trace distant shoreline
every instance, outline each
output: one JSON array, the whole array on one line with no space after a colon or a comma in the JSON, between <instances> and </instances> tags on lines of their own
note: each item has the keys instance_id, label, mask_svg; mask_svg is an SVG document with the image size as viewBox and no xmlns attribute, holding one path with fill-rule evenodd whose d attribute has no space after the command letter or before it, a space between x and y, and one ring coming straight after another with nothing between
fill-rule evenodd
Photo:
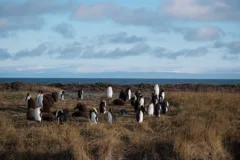
<instances>
[{"instance_id":1,"label":"distant shoreline","mask_svg":"<svg viewBox=\"0 0 240 160\"><path fill-rule=\"evenodd\" d=\"M176 79L162 78L157 79L153 78L154 79L146 78L142 79L138 78L137 79L129 78L0 78L0 84L3 83L10 83L18 81L20 82L31 83L36 83L40 84L49 85L58 83L65 84L94 84L99 83L116 84L127 85L148 84L154 84L167 85L174 84L172 85L183 84L204 84L221 85L225 85L240 84L240 79Z\"/></svg>"},{"instance_id":2,"label":"distant shoreline","mask_svg":"<svg viewBox=\"0 0 240 160\"><path fill-rule=\"evenodd\" d=\"M70 83L68 84L57 83L47 84L32 83L20 82L14 82L12 83L0 83L0 91L6 91L4 90L15 91L29 91L33 90L34 91L40 89L44 86L53 87L65 90L67 91L76 92L81 88L86 91L93 92L105 92L108 85L112 85L114 92L118 92L119 93L122 89L126 89L129 86L134 93L137 89L138 90L145 92L152 92L153 90L154 84L117 84L105 83L83 84ZM177 92L181 91L188 92L225 92L236 93L240 93L240 84L225 85L203 84L159 84L161 90L162 89L163 89L167 92Z\"/></svg>"}]
</instances>

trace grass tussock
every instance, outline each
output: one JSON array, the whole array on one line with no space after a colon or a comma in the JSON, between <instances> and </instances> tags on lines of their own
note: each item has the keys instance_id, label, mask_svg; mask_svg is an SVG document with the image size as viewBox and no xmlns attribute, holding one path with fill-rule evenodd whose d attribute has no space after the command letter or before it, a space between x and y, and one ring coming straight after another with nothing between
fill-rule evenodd
<instances>
[{"instance_id":1,"label":"grass tussock","mask_svg":"<svg viewBox=\"0 0 240 160\"><path fill-rule=\"evenodd\" d=\"M26 120L26 111L24 99L27 92L0 92L0 103L5 105L0 107L0 159L66 159L89 160L95 159L104 160L109 160L134 159L138 160L145 159L207 159L234 159L237 153L231 145L240 139L240 118L239 120L240 107L239 103L240 95L231 93L185 92L173 92L167 93L167 99L171 105L168 114L158 117L149 117L145 114L143 124L136 124L135 115L129 101L123 106L114 106L110 104L107 108L112 108L116 115L116 120L111 127L107 122L107 115L100 115L98 124L91 124L88 119L82 118L70 118L69 122L59 125L55 122L43 122L39 123ZM88 99L86 100L67 100L57 102L52 109L53 111L59 108L67 108L72 112L77 103L80 102L87 104L90 108L95 107L98 109L100 99ZM120 116L117 114L119 109L127 109L129 114L125 116Z\"/></svg>"}]
</instances>

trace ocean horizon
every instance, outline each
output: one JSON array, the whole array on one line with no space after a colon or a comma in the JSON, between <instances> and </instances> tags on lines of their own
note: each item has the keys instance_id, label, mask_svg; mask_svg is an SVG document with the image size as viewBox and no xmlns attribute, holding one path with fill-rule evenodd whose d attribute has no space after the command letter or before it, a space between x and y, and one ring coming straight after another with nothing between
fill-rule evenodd
<instances>
[{"instance_id":1,"label":"ocean horizon","mask_svg":"<svg viewBox=\"0 0 240 160\"><path fill-rule=\"evenodd\" d=\"M52 84L56 83L69 84L75 83L73 84L90 84L101 83L120 84L124 85L127 84L163 84L161 85L168 84L205 84L226 85L231 85L240 84L240 79L177 79L157 78L159 79L151 78L139 78L135 79L131 78L0 78L0 83L10 83L19 81L20 82L36 83L41 84Z\"/></svg>"}]
</instances>

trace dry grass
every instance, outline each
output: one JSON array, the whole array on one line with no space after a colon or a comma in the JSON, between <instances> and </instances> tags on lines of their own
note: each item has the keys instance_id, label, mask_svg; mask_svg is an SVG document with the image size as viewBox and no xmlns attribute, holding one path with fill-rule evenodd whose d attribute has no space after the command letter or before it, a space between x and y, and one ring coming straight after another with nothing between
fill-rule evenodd
<instances>
[{"instance_id":1,"label":"dry grass","mask_svg":"<svg viewBox=\"0 0 240 160\"><path fill-rule=\"evenodd\" d=\"M26 120L26 110L24 104L24 100L26 92L0 92L0 102L2 106L0 108L0 159L73 159L86 160L97 159L104 160L137 159L216 159L233 159L233 155L230 155L231 141L240 140L240 123L239 112L240 114L239 94L224 93L182 92L171 92L166 94L171 106L169 113L158 118L145 115L143 124L137 124L133 110L129 102L123 107L108 105L116 112L120 109L124 108L129 111L129 115L125 116L120 116L116 113L117 118L112 127L107 122L107 115L100 115L98 124L91 124L88 119L80 118L71 118L70 121L62 125L57 125L56 122L45 122L39 123ZM79 100L67 100L58 102L54 104L53 111L57 108L69 108L71 112ZM90 107L97 107L101 99L81 100Z\"/></svg>"}]
</instances>

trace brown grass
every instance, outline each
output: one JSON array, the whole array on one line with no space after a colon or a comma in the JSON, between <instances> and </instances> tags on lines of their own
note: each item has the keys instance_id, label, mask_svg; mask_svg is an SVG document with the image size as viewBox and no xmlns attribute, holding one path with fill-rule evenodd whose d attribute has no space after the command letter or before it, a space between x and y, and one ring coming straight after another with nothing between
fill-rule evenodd
<instances>
[{"instance_id":1,"label":"brown grass","mask_svg":"<svg viewBox=\"0 0 240 160\"><path fill-rule=\"evenodd\" d=\"M216 92L212 93L208 92L173 92L167 93L167 98L170 103L170 109L169 113L158 118L145 115L143 124L137 124L133 110L128 101L124 107L114 106L108 106L116 112L120 109L124 108L128 110L129 115L123 117L116 114L117 118L111 127L107 122L107 115L100 115L98 124L91 124L88 119L80 118L71 118L70 121L63 125L59 125L55 122L45 122L39 123L26 120L26 109L24 105L24 100L26 92L0 92L0 134L0 159L69 159L90 160L95 159L104 160L137 159L137 160L146 159L233 159L235 155L230 152L231 146L230 138L232 141L240 139L240 120L239 116L240 110L240 95L236 93L220 93ZM75 106L80 100L66 100L55 103L52 111L58 108L69 108L72 113ZM100 99L81 100L81 101L91 107L98 107Z\"/></svg>"}]
</instances>

